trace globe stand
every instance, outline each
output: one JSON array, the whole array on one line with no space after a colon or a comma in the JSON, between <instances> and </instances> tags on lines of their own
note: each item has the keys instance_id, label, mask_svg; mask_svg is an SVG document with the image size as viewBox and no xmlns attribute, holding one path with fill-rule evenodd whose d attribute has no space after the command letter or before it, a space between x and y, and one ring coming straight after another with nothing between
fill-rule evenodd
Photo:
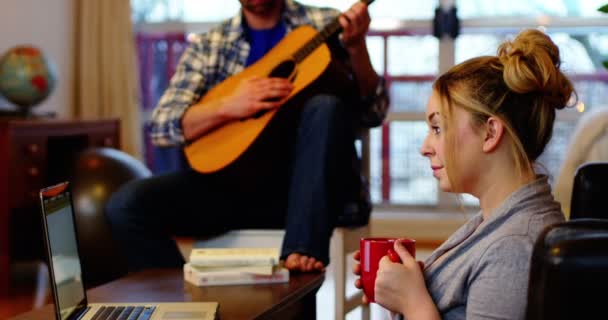
<instances>
[{"instance_id":1,"label":"globe stand","mask_svg":"<svg viewBox=\"0 0 608 320\"><path fill-rule=\"evenodd\" d=\"M17 107L12 109L4 108L0 108L0 118L26 119L52 118L54 118L56 114L53 112L40 113L36 113L32 111L33 107L29 107L15 106Z\"/></svg>"},{"instance_id":2,"label":"globe stand","mask_svg":"<svg viewBox=\"0 0 608 320\"><path fill-rule=\"evenodd\" d=\"M12 110L0 109L0 118L23 118L22 113L16 110Z\"/></svg>"},{"instance_id":3,"label":"globe stand","mask_svg":"<svg viewBox=\"0 0 608 320\"><path fill-rule=\"evenodd\" d=\"M20 117L27 119L31 119L35 118L35 116L32 110L35 105L17 105L17 113L18 111Z\"/></svg>"}]
</instances>

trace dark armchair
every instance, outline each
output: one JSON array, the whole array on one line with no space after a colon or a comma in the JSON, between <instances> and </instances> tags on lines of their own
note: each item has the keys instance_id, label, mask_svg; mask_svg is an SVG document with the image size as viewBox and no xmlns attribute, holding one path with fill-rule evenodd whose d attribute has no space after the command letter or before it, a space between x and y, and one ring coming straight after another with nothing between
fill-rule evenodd
<instances>
[{"instance_id":1,"label":"dark armchair","mask_svg":"<svg viewBox=\"0 0 608 320\"><path fill-rule=\"evenodd\" d=\"M527 320L592 319L607 319L605 291L608 286L608 220L592 219L580 219L558 224L548 227L539 237L533 250L528 291L528 302L526 316Z\"/></svg>"},{"instance_id":2,"label":"dark armchair","mask_svg":"<svg viewBox=\"0 0 608 320\"><path fill-rule=\"evenodd\" d=\"M590 162L582 165L577 169L574 180L573 185L570 214L570 219L589 218L597 218L608 219L608 210L606 210L606 206L608 199L608 162Z\"/></svg>"}]
</instances>

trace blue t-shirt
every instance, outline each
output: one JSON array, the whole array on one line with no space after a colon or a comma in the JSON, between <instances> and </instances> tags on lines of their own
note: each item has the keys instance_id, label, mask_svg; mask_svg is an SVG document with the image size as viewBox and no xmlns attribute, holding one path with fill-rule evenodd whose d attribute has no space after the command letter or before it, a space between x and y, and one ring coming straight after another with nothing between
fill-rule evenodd
<instances>
[{"instance_id":1,"label":"blue t-shirt","mask_svg":"<svg viewBox=\"0 0 608 320\"><path fill-rule=\"evenodd\" d=\"M249 55L246 64L248 66L256 62L275 46L284 36L286 32L286 25L282 20L273 27L269 29L256 30L251 28L247 28L247 34L249 38L251 47Z\"/></svg>"}]
</instances>

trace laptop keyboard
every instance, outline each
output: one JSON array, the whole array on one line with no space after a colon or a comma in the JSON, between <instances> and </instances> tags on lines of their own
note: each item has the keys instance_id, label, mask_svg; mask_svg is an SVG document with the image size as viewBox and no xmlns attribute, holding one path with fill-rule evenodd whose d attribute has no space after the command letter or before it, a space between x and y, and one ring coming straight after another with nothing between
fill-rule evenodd
<instances>
[{"instance_id":1,"label":"laptop keyboard","mask_svg":"<svg viewBox=\"0 0 608 320\"><path fill-rule=\"evenodd\" d=\"M102 306L96 313L91 320L147 320L151 318L152 314L155 309L155 306Z\"/></svg>"}]
</instances>

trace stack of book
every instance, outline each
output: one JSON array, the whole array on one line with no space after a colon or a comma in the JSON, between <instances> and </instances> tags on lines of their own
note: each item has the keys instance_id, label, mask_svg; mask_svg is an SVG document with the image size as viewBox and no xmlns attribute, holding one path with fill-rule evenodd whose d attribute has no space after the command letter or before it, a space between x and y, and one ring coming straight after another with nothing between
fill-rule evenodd
<instances>
[{"instance_id":1,"label":"stack of book","mask_svg":"<svg viewBox=\"0 0 608 320\"><path fill-rule=\"evenodd\" d=\"M184 265L184 280L198 286L232 285L245 284L280 283L289 281L289 271L285 268L279 265L279 250L275 248L203 248L191 250L190 261Z\"/></svg>"}]
</instances>

